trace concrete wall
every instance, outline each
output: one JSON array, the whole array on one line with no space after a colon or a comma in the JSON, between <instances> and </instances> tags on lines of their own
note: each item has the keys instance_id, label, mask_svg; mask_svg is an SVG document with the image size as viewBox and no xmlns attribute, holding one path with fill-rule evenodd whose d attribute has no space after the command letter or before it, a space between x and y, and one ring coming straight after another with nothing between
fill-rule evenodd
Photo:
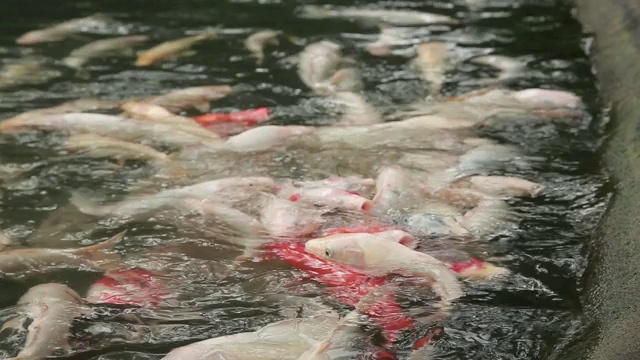
<instances>
[{"instance_id":1,"label":"concrete wall","mask_svg":"<svg viewBox=\"0 0 640 360\"><path fill-rule=\"evenodd\" d=\"M583 337L567 350L561 359L628 360L640 359L640 104L640 0L577 0L578 17L595 38L591 53L600 82L603 97L612 104L612 115L604 160L616 187L616 195L591 247L589 268L586 275L585 311L587 318L595 322L597 330Z\"/></svg>"}]
</instances>

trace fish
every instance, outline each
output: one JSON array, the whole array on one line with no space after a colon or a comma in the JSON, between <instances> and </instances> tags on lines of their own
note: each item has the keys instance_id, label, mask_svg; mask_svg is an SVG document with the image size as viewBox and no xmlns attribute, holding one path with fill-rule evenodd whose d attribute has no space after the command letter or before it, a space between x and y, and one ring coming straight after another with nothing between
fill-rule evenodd
<instances>
[{"instance_id":1,"label":"fish","mask_svg":"<svg viewBox=\"0 0 640 360\"><path fill-rule=\"evenodd\" d=\"M361 299L371 291L388 283L388 279L384 277L372 277L368 274L356 268L328 260L305 251L305 246L298 241L276 241L263 246L271 255L293 267L298 269L327 287L329 292L340 302L353 306L359 303ZM404 315L398 303L392 297L386 297L363 311L380 326L388 344L393 343L401 331L415 327L414 320Z\"/></svg>"},{"instance_id":2,"label":"fish","mask_svg":"<svg viewBox=\"0 0 640 360\"><path fill-rule=\"evenodd\" d=\"M176 90L160 95L152 96L141 100L146 101L152 104L160 106L173 113L182 110L186 110L194 108L202 112L208 111L211 102L225 97L233 92L233 88L228 85L209 85L203 86L190 87Z\"/></svg>"},{"instance_id":3,"label":"fish","mask_svg":"<svg viewBox=\"0 0 640 360\"><path fill-rule=\"evenodd\" d=\"M19 318L32 320L27 329L27 335L24 346L16 356L8 359L13 360L39 360L51 356L56 349L69 350L68 338L72 321L77 317L90 314L91 310L86 305L85 301L72 289L65 285L56 283L48 283L33 286L18 300Z\"/></svg>"},{"instance_id":4,"label":"fish","mask_svg":"<svg viewBox=\"0 0 640 360\"><path fill-rule=\"evenodd\" d=\"M580 97L570 92L560 90L542 89L533 88L531 89L527 89L514 92L513 97L517 100L532 107L539 108L550 108L559 107L573 109L581 109L585 106Z\"/></svg>"},{"instance_id":5,"label":"fish","mask_svg":"<svg viewBox=\"0 0 640 360\"><path fill-rule=\"evenodd\" d=\"M26 57L18 60L6 63L0 68L0 89L9 89L20 86L35 85L39 85L44 84L53 79L60 77L63 74L58 70L47 66L46 61L39 57Z\"/></svg>"},{"instance_id":6,"label":"fish","mask_svg":"<svg viewBox=\"0 0 640 360\"><path fill-rule=\"evenodd\" d=\"M463 295L462 287L455 273L442 262L427 254L413 250L397 242L389 241L374 234L334 234L327 237L312 239L305 243L305 250L315 255L332 261L362 269L375 276L398 274L403 276L424 278L433 282L432 289L441 297L442 309L446 311L450 308L453 301Z\"/></svg>"},{"instance_id":7,"label":"fish","mask_svg":"<svg viewBox=\"0 0 640 360\"><path fill-rule=\"evenodd\" d=\"M336 126L362 126L382 123L383 121L382 117L378 110L368 103L364 97L358 93L341 91L334 94L332 101L342 106L344 110L336 124Z\"/></svg>"},{"instance_id":8,"label":"fish","mask_svg":"<svg viewBox=\"0 0 640 360\"><path fill-rule=\"evenodd\" d=\"M189 198L208 199L217 199L229 193L242 191L246 192L251 189L255 191L275 192L276 184L270 177L229 177L199 183L182 187L167 189L155 194L145 195L133 195L119 202L100 206L95 204L78 192L72 193L71 202L83 213L95 216L114 216L120 218L128 218L154 211L173 204L178 201Z\"/></svg>"},{"instance_id":9,"label":"fish","mask_svg":"<svg viewBox=\"0 0 640 360\"><path fill-rule=\"evenodd\" d=\"M98 40L89 43L73 50L62 60L65 65L72 68L79 68L92 59L106 57L123 57L135 55L134 48L149 40L149 36L145 35L133 35L131 36L124 36Z\"/></svg>"},{"instance_id":10,"label":"fish","mask_svg":"<svg viewBox=\"0 0 640 360\"><path fill-rule=\"evenodd\" d=\"M9 246L13 244L15 242L4 232L0 232L0 251Z\"/></svg>"},{"instance_id":11,"label":"fish","mask_svg":"<svg viewBox=\"0 0 640 360\"><path fill-rule=\"evenodd\" d=\"M449 16L430 13L407 10L397 10L385 9L363 8L339 7L326 6L306 5L298 8L296 12L299 17L310 19L345 18L392 25L409 26L439 24L445 24L452 25L459 24L459 20Z\"/></svg>"},{"instance_id":12,"label":"fish","mask_svg":"<svg viewBox=\"0 0 640 360\"><path fill-rule=\"evenodd\" d=\"M125 114L133 118L153 123L162 124L173 127L177 130L198 137L205 139L216 139L216 141L221 143L222 139L219 135L200 126L195 122L191 118L173 114L163 107L157 105L144 102L129 101L122 104L121 108Z\"/></svg>"},{"instance_id":13,"label":"fish","mask_svg":"<svg viewBox=\"0 0 640 360\"><path fill-rule=\"evenodd\" d=\"M446 43L439 41L429 41L416 45L416 51L417 55L412 62L421 72L423 78L429 83L431 87L430 91L432 96L439 94L445 82L446 72L452 69L452 65L450 59L450 54Z\"/></svg>"},{"instance_id":14,"label":"fish","mask_svg":"<svg viewBox=\"0 0 640 360\"><path fill-rule=\"evenodd\" d=\"M36 248L7 250L0 252L0 276L5 277L25 277L43 273L49 270L64 268L87 268L101 270L106 266L112 266L112 263L119 261L120 257L116 254L110 254L109 252L112 248L123 240L126 230L115 235L106 241L98 244L80 248L66 249Z\"/></svg>"},{"instance_id":15,"label":"fish","mask_svg":"<svg viewBox=\"0 0 640 360\"><path fill-rule=\"evenodd\" d=\"M289 201L300 201L324 205L332 208L357 211L367 213L373 210L374 204L372 201L355 193L328 187L319 187L310 189L293 189L283 193L282 190L278 195L288 197Z\"/></svg>"},{"instance_id":16,"label":"fish","mask_svg":"<svg viewBox=\"0 0 640 360\"><path fill-rule=\"evenodd\" d=\"M253 54L256 59L258 65L262 64L264 60L264 49L267 45L278 46L279 42L278 38L282 33L282 31L273 30L267 29L269 30L264 30L254 33L245 39L244 43L245 47Z\"/></svg>"},{"instance_id":17,"label":"fish","mask_svg":"<svg viewBox=\"0 0 640 360\"><path fill-rule=\"evenodd\" d=\"M198 135L167 124L144 121L117 116L93 113L67 113L61 114L39 115L13 119L0 122L0 133L12 133L34 129L45 130L56 130L71 134L82 133L91 133L127 141L137 141L143 144L154 144L169 145L181 148L190 145L203 145L215 147L222 144L220 137L213 133L206 132Z\"/></svg>"},{"instance_id":18,"label":"fish","mask_svg":"<svg viewBox=\"0 0 640 360\"><path fill-rule=\"evenodd\" d=\"M471 188L486 194L496 196L519 197L535 197L541 194L544 190L545 186L522 178L507 176L483 176L477 175L461 179L455 182L452 186L462 186Z\"/></svg>"},{"instance_id":19,"label":"fish","mask_svg":"<svg viewBox=\"0 0 640 360\"><path fill-rule=\"evenodd\" d=\"M501 55L497 55L486 55L475 57L470 60L471 63L492 67L500 71L500 72L496 78L483 83L489 83L493 82L497 83L512 80L522 75L526 69L526 62L513 58Z\"/></svg>"},{"instance_id":20,"label":"fish","mask_svg":"<svg viewBox=\"0 0 640 360\"><path fill-rule=\"evenodd\" d=\"M418 236L422 236L434 238L451 237L463 238L470 237L472 232L463 225L462 216L451 215L429 212L413 212L413 213L395 217L393 221L401 227Z\"/></svg>"},{"instance_id":21,"label":"fish","mask_svg":"<svg viewBox=\"0 0 640 360\"><path fill-rule=\"evenodd\" d=\"M93 134L81 134L68 137L65 141L65 149L74 153L85 157L102 158L108 158L120 161L131 160L141 160L146 161L159 170L162 170L163 176L177 177L186 176L186 170L168 155L148 146L139 143L129 142Z\"/></svg>"},{"instance_id":22,"label":"fish","mask_svg":"<svg viewBox=\"0 0 640 360\"><path fill-rule=\"evenodd\" d=\"M87 17L73 19L57 24L47 28L31 31L24 34L17 38L16 43L20 45L33 45L50 42L56 42L64 40L75 34L79 33L90 27L103 27L112 23L113 23L113 19L103 14L95 14Z\"/></svg>"},{"instance_id":23,"label":"fish","mask_svg":"<svg viewBox=\"0 0 640 360\"><path fill-rule=\"evenodd\" d=\"M285 140L289 138L313 132L315 129L309 126L296 126L292 125L286 126L266 125L251 129L234 136L228 138L225 143L225 148L239 152L247 152L264 151L279 145L284 144Z\"/></svg>"},{"instance_id":24,"label":"fish","mask_svg":"<svg viewBox=\"0 0 640 360\"><path fill-rule=\"evenodd\" d=\"M500 199L487 198L481 200L475 207L464 214L463 222L464 226L472 232L475 236L480 237L506 230L515 226L515 215L506 202Z\"/></svg>"},{"instance_id":25,"label":"fish","mask_svg":"<svg viewBox=\"0 0 640 360\"><path fill-rule=\"evenodd\" d=\"M275 197L266 200L267 202L261 210L261 215L260 220L265 229L270 236L277 239L288 238L297 238L307 236L313 234L321 228L324 222L322 218L322 211L303 205L283 199Z\"/></svg>"},{"instance_id":26,"label":"fish","mask_svg":"<svg viewBox=\"0 0 640 360\"><path fill-rule=\"evenodd\" d=\"M164 275L141 269L115 269L105 273L103 277L93 283L87 291L85 298L88 303L97 304L132 305L151 308L157 307L173 297L170 291L162 280Z\"/></svg>"},{"instance_id":27,"label":"fish","mask_svg":"<svg viewBox=\"0 0 640 360\"><path fill-rule=\"evenodd\" d=\"M298 74L303 83L313 90L318 88L322 89L337 70L345 61L343 57L340 45L329 41L323 40L323 41L312 43L306 46L300 54L298 64Z\"/></svg>"},{"instance_id":28,"label":"fish","mask_svg":"<svg viewBox=\"0 0 640 360\"><path fill-rule=\"evenodd\" d=\"M346 67L338 70L326 80L322 82L318 82L313 88L315 93L319 95L330 95L337 92L352 92L356 93L360 92L364 89L364 85L360 71L353 67Z\"/></svg>"},{"instance_id":29,"label":"fish","mask_svg":"<svg viewBox=\"0 0 640 360\"><path fill-rule=\"evenodd\" d=\"M262 359L267 360L296 360L306 351L317 343L329 332L337 326L339 318L335 313L332 314L322 314L307 318L282 320L265 326L253 332L246 332L218 337L198 342L171 350L162 360L204 359L219 360L225 359L244 360Z\"/></svg>"},{"instance_id":30,"label":"fish","mask_svg":"<svg viewBox=\"0 0 640 360\"><path fill-rule=\"evenodd\" d=\"M361 192L359 193L365 192L375 185L375 179L361 177L356 175L346 176L342 177L336 176L332 176L318 180L305 180L299 181L295 180L290 184L293 186L303 188L309 188L328 187L344 191ZM284 187L288 185L283 185Z\"/></svg>"},{"instance_id":31,"label":"fish","mask_svg":"<svg viewBox=\"0 0 640 360\"><path fill-rule=\"evenodd\" d=\"M198 43L207 40L212 40L219 37L219 31L218 30L208 33L190 36L164 42L149 49L139 53L135 65L139 67L147 66L181 56L187 56L192 55L195 53L189 49Z\"/></svg>"}]
</instances>

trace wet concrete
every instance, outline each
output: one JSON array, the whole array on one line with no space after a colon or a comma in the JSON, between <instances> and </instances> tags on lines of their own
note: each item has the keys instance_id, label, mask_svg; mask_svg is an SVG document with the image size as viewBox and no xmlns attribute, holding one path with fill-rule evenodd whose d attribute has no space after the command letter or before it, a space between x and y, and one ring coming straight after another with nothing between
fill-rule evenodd
<instances>
[{"instance_id":1,"label":"wet concrete","mask_svg":"<svg viewBox=\"0 0 640 360\"><path fill-rule=\"evenodd\" d=\"M612 177L616 192L608 211L591 247L590 261L591 267L585 278L585 313L596 322L597 336L584 336L579 345L574 345L566 358L606 360L640 359L640 270L640 240L638 236L640 225L640 124L640 2L628 0L577 0L579 18L594 36L591 52L595 69L601 82L603 98L611 103L611 122L603 160Z\"/></svg>"}]
</instances>

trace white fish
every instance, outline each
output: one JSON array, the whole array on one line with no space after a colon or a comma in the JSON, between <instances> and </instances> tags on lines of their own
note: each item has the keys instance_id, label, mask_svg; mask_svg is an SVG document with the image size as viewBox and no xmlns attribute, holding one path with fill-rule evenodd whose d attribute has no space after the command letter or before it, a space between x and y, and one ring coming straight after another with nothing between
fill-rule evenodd
<instances>
[{"instance_id":1,"label":"white fish","mask_svg":"<svg viewBox=\"0 0 640 360\"><path fill-rule=\"evenodd\" d=\"M450 306L452 301L463 295L462 288L455 274L445 264L429 255L411 249L397 242L389 241L374 234L352 233L354 234L337 234L306 241L305 250L315 255L329 260L363 269L374 275L384 275L393 273L405 276L425 278L433 282L432 288L440 296L445 310Z\"/></svg>"},{"instance_id":2,"label":"white fish","mask_svg":"<svg viewBox=\"0 0 640 360\"><path fill-rule=\"evenodd\" d=\"M416 45L416 51L417 55L413 62L414 65L418 67L421 72L424 79L431 84L431 94L434 96L439 94L445 81L446 72L450 70L452 66L450 59L450 53L446 43L439 41L431 41Z\"/></svg>"},{"instance_id":3,"label":"white fish","mask_svg":"<svg viewBox=\"0 0 640 360\"><path fill-rule=\"evenodd\" d=\"M96 269L100 269L111 262L121 259L117 254L110 254L109 251L124 238L125 231L114 236L108 240L98 244L80 248L62 249L37 248L19 249L8 250L0 252L0 275L5 276L9 275L16 276L27 276L40 273L49 269L60 268L80 268L84 267Z\"/></svg>"},{"instance_id":4,"label":"white fish","mask_svg":"<svg viewBox=\"0 0 640 360\"><path fill-rule=\"evenodd\" d=\"M298 64L298 74L305 85L312 89L321 88L326 84L344 61L340 45L329 41L320 41L306 46L300 54Z\"/></svg>"},{"instance_id":5,"label":"white fish","mask_svg":"<svg viewBox=\"0 0 640 360\"><path fill-rule=\"evenodd\" d=\"M262 64L264 60L264 49L267 45L271 45L275 46L279 45L278 35L279 37L282 33L282 31L270 30L262 30L251 35L245 40L244 44L247 49L255 56L258 64Z\"/></svg>"},{"instance_id":6,"label":"white fish","mask_svg":"<svg viewBox=\"0 0 640 360\"><path fill-rule=\"evenodd\" d=\"M14 357L7 360L39 360L50 356L57 349L70 349L67 339L73 319L79 316L90 313L90 309L85 304L84 300L73 290L66 285L54 283L48 283L31 287L18 301L17 306L20 312L20 316L33 320L28 327L28 334L23 349Z\"/></svg>"},{"instance_id":7,"label":"white fish","mask_svg":"<svg viewBox=\"0 0 640 360\"><path fill-rule=\"evenodd\" d=\"M297 12L298 16L305 18L315 19L334 18L346 18L365 21L407 26L418 25L443 24L459 24L458 20L448 16L408 10L375 9L363 8L337 7L326 6L324 7L312 5L306 5L299 8Z\"/></svg>"},{"instance_id":8,"label":"white fish","mask_svg":"<svg viewBox=\"0 0 640 360\"><path fill-rule=\"evenodd\" d=\"M242 133L228 138L225 143L227 149L240 152L247 152L267 150L278 145L284 144L285 140L291 137L313 132L315 128L307 126L296 126L292 125L286 126L266 125L250 129Z\"/></svg>"},{"instance_id":9,"label":"white fish","mask_svg":"<svg viewBox=\"0 0 640 360\"><path fill-rule=\"evenodd\" d=\"M64 40L72 35L80 32L89 27L103 27L113 22L113 19L103 14L97 14L86 17L79 18L66 21L47 28L28 32L20 36L16 41L17 44L24 45L31 45L49 42L54 42Z\"/></svg>"},{"instance_id":10,"label":"white fish","mask_svg":"<svg viewBox=\"0 0 640 360\"><path fill-rule=\"evenodd\" d=\"M66 65L72 68L79 68L87 62L93 59L104 57L133 56L135 47L148 40L150 38L145 35L135 35L131 36L125 36L99 40L94 41L72 51L69 54L63 61Z\"/></svg>"},{"instance_id":11,"label":"white fish","mask_svg":"<svg viewBox=\"0 0 640 360\"><path fill-rule=\"evenodd\" d=\"M172 350L163 360L246 360L295 360L306 351L323 339L326 334L336 327L340 318L334 314L323 314L308 318L283 320L266 326L254 332L247 332L224 336L202 341Z\"/></svg>"},{"instance_id":12,"label":"white fish","mask_svg":"<svg viewBox=\"0 0 640 360\"><path fill-rule=\"evenodd\" d=\"M251 189L254 191L275 191L276 185L274 181L270 178L264 177L229 177L195 184L183 187L164 190L156 194L148 195L135 195L117 203L100 206L93 204L83 196L77 193L72 194L71 202L83 213L96 216L104 216L108 215L115 216L122 218L128 218L151 211L156 210L187 198L210 199L215 200L228 192L247 191Z\"/></svg>"}]
</instances>

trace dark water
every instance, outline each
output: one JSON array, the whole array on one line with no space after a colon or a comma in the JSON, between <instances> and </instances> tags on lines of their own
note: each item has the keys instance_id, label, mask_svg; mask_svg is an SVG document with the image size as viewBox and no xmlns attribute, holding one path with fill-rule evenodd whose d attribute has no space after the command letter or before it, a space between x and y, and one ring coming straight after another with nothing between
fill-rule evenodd
<instances>
[{"instance_id":1,"label":"dark water","mask_svg":"<svg viewBox=\"0 0 640 360\"><path fill-rule=\"evenodd\" d=\"M449 76L443 92L451 96L480 88L472 80L495 75L486 68L464 61L473 56L491 53L527 58L529 71L508 86L516 90L535 87L569 90L583 98L590 114L573 121L504 126L488 131L483 135L519 147L525 154L538 157L527 169L511 167L499 174L519 176L545 185L547 190L540 198L511 201L511 205L521 218L518 228L486 239L482 246L466 249L475 256L491 259L513 272L509 278L481 283L470 283L451 318L445 322L445 334L434 346L433 359L547 359L565 343L567 334L582 330L580 277L585 268L585 246L604 209L608 193L597 155L605 123L585 49L590 41L573 18L569 6L559 1L472 1L478 7L472 12L464 1L377 1L380 6L433 12L463 18L463 25L419 27L403 48L426 40L441 39L457 44L454 54L463 60ZM243 91L214 103L213 110L222 112L266 106L272 108L274 124L313 124L327 111L314 104L314 96L300 81L293 66L281 61L311 42L327 38L343 45L346 53L358 59L368 97L374 106L396 106L420 101L428 92L416 72L407 67L411 52L407 56L373 57L362 50L363 45L377 38L377 28L345 20L304 20L294 16L295 6L312 2L267 0L207 1L34 1L3 0L0 6L0 61L10 62L28 55L42 55L56 76L42 84L18 87L0 92L0 117L5 118L30 110L84 97L115 99L153 95L182 87L213 84L243 84ZM300 292L310 296L322 294L322 287L308 280L290 285L301 274L277 262L236 269L225 255L229 249L199 235L179 233L174 227L142 222L130 227L127 243L117 248L128 253L190 239L197 245L190 253L131 258L131 263L172 274L178 301L162 312L190 314L191 321L177 321L176 327L159 330L140 344L129 345L109 335L78 350L77 358L110 359L156 359L172 348L211 337L251 330L283 318L279 304L265 300L267 294ZM103 161L80 160L52 154L50 149L60 140L54 136L32 135L0 139L0 162L11 164L41 162L39 166L4 186L0 207L0 227L24 246L65 247L92 244L124 228L78 214L67 202L71 192L79 188L95 191L106 200L126 193L133 180L145 177L144 169L134 166L118 170ZM196 55L142 69L133 66L133 58L90 61L83 75L64 67L60 60L70 51L92 39L129 34L148 33L158 42L202 31L220 24L226 29L223 39L199 44ZM123 24L60 42L31 47L17 47L14 40L24 32L97 12L108 13ZM100 273L68 270L28 279L3 279L0 283L0 306L8 310L30 286L49 281L64 282L82 294ZM264 28L282 29L293 41L268 50L265 63L256 69L255 60L241 44L247 35ZM393 348L403 357L429 327L419 327L404 332ZM272 166L283 172L295 173L296 160L281 155ZM429 304L416 296L406 301L405 308L418 311ZM116 328L108 316L123 310L102 308L104 326ZM377 2L351 1L334 4L359 6ZM12 354L17 344L1 338ZM329 297L323 299L329 305L339 306ZM78 328L90 326L88 320Z\"/></svg>"}]
</instances>

